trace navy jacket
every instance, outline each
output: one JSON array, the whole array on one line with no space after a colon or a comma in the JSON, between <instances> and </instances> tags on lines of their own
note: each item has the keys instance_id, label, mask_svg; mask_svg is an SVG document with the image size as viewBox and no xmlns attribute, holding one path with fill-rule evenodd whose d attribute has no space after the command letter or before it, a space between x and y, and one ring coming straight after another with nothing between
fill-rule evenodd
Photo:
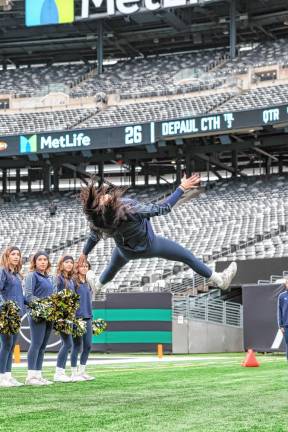
<instances>
[{"instance_id":1,"label":"navy jacket","mask_svg":"<svg viewBox=\"0 0 288 432\"><path fill-rule=\"evenodd\" d=\"M288 327L288 290L286 290L280 294L278 298L278 326L281 327Z\"/></svg>"},{"instance_id":2,"label":"navy jacket","mask_svg":"<svg viewBox=\"0 0 288 432\"><path fill-rule=\"evenodd\" d=\"M92 318L92 292L90 286L86 283L80 283L79 287L76 290L77 294L80 295L80 305L77 311L76 312L76 317L79 318L89 319Z\"/></svg>"},{"instance_id":3,"label":"navy jacket","mask_svg":"<svg viewBox=\"0 0 288 432\"><path fill-rule=\"evenodd\" d=\"M57 276L57 290L58 292L63 290L66 289L71 290L69 291L75 292L75 283L73 279L65 279L62 275L58 275L60 276Z\"/></svg>"},{"instance_id":4,"label":"navy jacket","mask_svg":"<svg viewBox=\"0 0 288 432\"><path fill-rule=\"evenodd\" d=\"M128 219L122 222L113 235L113 237L117 246L124 251L140 253L146 251L151 244L155 236L153 229L149 220L151 217L165 215L169 213L173 207L182 196L184 192L179 188L177 188L174 193L167 198L162 204L155 204L147 203L142 204L135 200L127 198L123 198L123 202L131 205L133 209L133 213L128 216ZM89 237L83 249L83 254L88 255L101 238L95 229L95 232L92 227Z\"/></svg>"},{"instance_id":5,"label":"navy jacket","mask_svg":"<svg viewBox=\"0 0 288 432\"><path fill-rule=\"evenodd\" d=\"M55 278L49 275L45 275L39 272L35 271L28 273L25 279L25 299L28 304L32 301L35 300L51 296L56 290L55 282Z\"/></svg>"},{"instance_id":6,"label":"navy jacket","mask_svg":"<svg viewBox=\"0 0 288 432\"><path fill-rule=\"evenodd\" d=\"M22 281L19 274L10 272L4 268L0 268L0 307L6 300L11 300L15 302L19 307L21 312L20 313L22 317L25 312L24 297L22 286Z\"/></svg>"}]
</instances>

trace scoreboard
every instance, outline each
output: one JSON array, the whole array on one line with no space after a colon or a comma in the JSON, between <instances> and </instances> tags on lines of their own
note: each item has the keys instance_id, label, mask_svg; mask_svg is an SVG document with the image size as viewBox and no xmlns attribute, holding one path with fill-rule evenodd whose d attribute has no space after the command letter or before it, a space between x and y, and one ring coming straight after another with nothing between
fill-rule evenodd
<instances>
[{"instance_id":1,"label":"scoreboard","mask_svg":"<svg viewBox=\"0 0 288 432\"><path fill-rule=\"evenodd\" d=\"M0 157L22 155L33 153L53 153L79 151L89 149L121 148L152 144L160 141L171 140L179 138L192 138L198 136L225 134L238 130L277 125L288 124L288 105L282 105L273 107L243 111L227 112L180 118L156 122L150 122L138 124L131 124L124 126L104 128L75 130L46 133L29 134L13 136L0 136Z\"/></svg>"}]
</instances>

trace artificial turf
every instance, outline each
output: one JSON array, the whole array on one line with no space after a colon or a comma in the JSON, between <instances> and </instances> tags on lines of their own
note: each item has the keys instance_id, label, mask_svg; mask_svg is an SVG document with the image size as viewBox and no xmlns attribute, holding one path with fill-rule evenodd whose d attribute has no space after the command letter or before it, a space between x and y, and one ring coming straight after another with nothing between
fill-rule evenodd
<instances>
[{"instance_id":1,"label":"artificial turf","mask_svg":"<svg viewBox=\"0 0 288 432\"><path fill-rule=\"evenodd\" d=\"M283 357L260 356L261 366L257 368L246 368L239 366L244 354L222 355L205 356L206 360L194 360L193 355L186 361L131 364L89 366L89 372L96 377L95 381L78 383L58 384L42 387L0 388L0 430L8 432L86 432L90 431L137 432L176 432L180 431L203 432L288 432L288 366ZM17 369L14 374L20 380L24 379L25 369ZM52 377L52 367L45 370L47 377Z\"/></svg>"}]
</instances>

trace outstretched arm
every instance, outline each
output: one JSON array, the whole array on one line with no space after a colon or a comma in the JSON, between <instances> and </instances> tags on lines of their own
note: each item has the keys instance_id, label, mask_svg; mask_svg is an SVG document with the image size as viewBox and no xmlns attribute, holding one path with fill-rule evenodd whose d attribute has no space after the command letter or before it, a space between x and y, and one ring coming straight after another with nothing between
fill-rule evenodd
<instances>
[{"instance_id":1,"label":"outstretched arm","mask_svg":"<svg viewBox=\"0 0 288 432\"><path fill-rule=\"evenodd\" d=\"M164 202L160 204L145 204L137 203L134 207L137 213L142 215L144 217L151 217L164 215L169 213L174 205L179 201L185 191L198 187L201 180L199 174L195 174L188 178L184 176L179 187L167 198L166 198Z\"/></svg>"},{"instance_id":2,"label":"outstretched arm","mask_svg":"<svg viewBox=\"0 0 288 432\"><path fill-rule=\"evenodd\" d=\"M91 230L88 238L83 248L82 254L80 256L78 260L78 264L81 265L86 261L88 255L93 249L100 240L102 238L96 232Z\"/></svg>"}]
</instances>

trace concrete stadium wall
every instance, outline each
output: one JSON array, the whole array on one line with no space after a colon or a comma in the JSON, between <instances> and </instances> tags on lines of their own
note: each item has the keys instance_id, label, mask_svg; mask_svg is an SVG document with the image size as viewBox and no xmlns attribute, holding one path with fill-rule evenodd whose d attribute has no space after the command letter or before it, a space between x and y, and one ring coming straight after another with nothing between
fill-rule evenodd
<instances>
[{"instance_id":1,"label":"concrete stadium wall","mask_svg":"<svg viewBox=\"0 0 288 432\"><path fill-rule=\"evenodd\" d=\"M243 260L237 261L238 269L236 276L233 280L232 285L237 285L239 286L245 284L257 284L258 280L269 280L271 275L277 275L281 276L283 271L288 270L288 264L287 257L282 257L278 258L267 258L263 259ZM230 260L225 262L216 262L216 271L220 272L230 264Z\"/></svg>"},{"instance_id":2,"label":"concrete stadium wall","mask_svg":"<svg viewBox=\"0 0 288 432\"><path fill-rule=\"evenodd\" d=\"M217 324L209 322L192 320L184 320L183 325L174 320L173 323L173 335L172 350L174 354L197 353L226 352L238 352L243 351L243 329L235 327Z\"/></svg>"}]
</instances>

